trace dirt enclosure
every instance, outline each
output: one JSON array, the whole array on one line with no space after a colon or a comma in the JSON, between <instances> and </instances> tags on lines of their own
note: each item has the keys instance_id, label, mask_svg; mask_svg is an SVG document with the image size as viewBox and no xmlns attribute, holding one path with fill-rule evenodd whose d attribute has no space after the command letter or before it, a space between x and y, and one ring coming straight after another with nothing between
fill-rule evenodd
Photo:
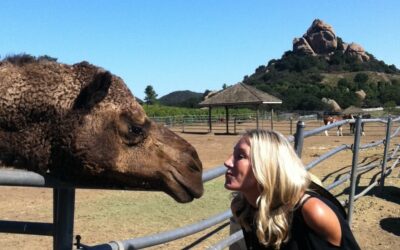
<instances>
[{"instance_id":1,"label":"dirt enclosure","mask_svg":"<svg viewBox=\"0 0 400 250\"><path fill-rule=\"evenodd\" d=\"M229 199L229 193L222 188L224 178L219 178L207 183L205 197L189 205L177 204L164 194L156 192L138 192L114 190L77 190L74 234L81 234L84 243L91 245L103 243L115 240L122 240L156 233L193 223L206 218L206 214L213 215L228 209ZM355 202L354 215L352 225L352 229L362 249L400 249L400 188L399 167L397 167L385 181L385 187L382 193L376 188L372 189L366 196L362 197ZM8 220L52 222L52 189L36 188L0 187L0 220ZM196 147L206 170L221 165L225 159L232 151L233 146L238 139L240 135L184 134L177 132ZM160 246L151 249L204 249L224 238L229 234L229 228L222 225L190 237ZM332 130L329 137L321 135L306 139L303 151L303 161L307 164L315 158L339 145L353 143L353 137L348 135L337 137ZM352 153L348 150L340 153L310 171L317 175L327 186L350 169ZM0 249L52 249L52 237L7 234L0 233ZM380 160L383 152L383 146L377 148L362 150L359 157L360 165L366 164ZM364 188L378 176L374 170L362 174L359 179L359 185ZM346 200L349 192L349 182L331 190L342 200ZM370 135L366 134L362 139L362 144L384 138L382 135ZM400 143L400 138L392 138L392 144ZM204 240L208 234L214 234L212 238Z\"/></svg>"}]
</instances>

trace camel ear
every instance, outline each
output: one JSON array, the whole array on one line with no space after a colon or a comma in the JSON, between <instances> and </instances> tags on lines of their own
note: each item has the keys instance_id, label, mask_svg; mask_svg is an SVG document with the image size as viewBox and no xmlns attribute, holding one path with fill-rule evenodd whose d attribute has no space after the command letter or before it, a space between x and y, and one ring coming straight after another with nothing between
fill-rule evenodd
<instances>
[{"instance_id":1,"label":"camel ear","mask_svg":"<svg viewBox=\"0 0 400 250\"><path fill-rule=\"evenodd\" d=\"M107 96L111 83L112 79L112 75L107 71L105 72L97 73L94 77L93 81L87 85L82 89L77 97L73 106L73 110L79 109L88 110L92 109L95 105L101 101Z\"/></svg>"}]
</instances>

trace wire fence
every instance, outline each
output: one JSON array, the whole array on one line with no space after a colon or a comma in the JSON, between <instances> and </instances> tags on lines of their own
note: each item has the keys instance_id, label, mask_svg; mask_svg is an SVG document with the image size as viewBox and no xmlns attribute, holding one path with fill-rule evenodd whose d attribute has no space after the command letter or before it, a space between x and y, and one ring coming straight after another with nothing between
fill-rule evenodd
<instances>
[{"instance_id":1,"label":"wire fence","mask_svg":"<svg viewBox=\"0 0 400 250\"><path fill-rule=\"evenodd\" d=\"M198 116L179 116L157 117L152 117L152 120L167 127L175 132L183 133L204 134L210 133L219 134L239 134L250 128L257 128L257 113L245 113L232 115L227 122L225 115L214 115L210 117L197 115ZM260 129L266 129L277 130L284 134L294 135L296 132L296 123L299 121L303 121L307 122L307 129L312 130L324 126L323 117L322 112L285 113L272 113L264 112L259 115L258 122ZM368 135L379 136L383 136L386 134L385 127L376 122L364 124L364 130ZM342 128L344 136L353 136L354 134L351 128L351 123L356 122L353 119L352 122L344 123ZM327 132L332 135L336 133L336 127L332 127ZM323 134L319 134L321 137Z\"/></svg>"}]
</instances>

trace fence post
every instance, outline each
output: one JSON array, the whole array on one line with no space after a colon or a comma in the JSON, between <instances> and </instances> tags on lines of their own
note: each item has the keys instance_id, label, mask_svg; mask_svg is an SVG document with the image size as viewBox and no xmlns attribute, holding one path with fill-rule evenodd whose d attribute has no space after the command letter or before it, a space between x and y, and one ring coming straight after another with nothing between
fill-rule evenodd
<instances>
[{"instance_id":1,"label":"fence post","mask_svg":"<svg viewBox=\"0 0 400 250\"><path fill-rule=\"evenodd\" d=\"M388 116L387 122L386 135L384 151L382 166L382 169L380 183L380 192L383 192L385 177L385 172L387 164L387 160L388 152L390 148L391 130L392 120L391 116Z\"/></svg>"},{"instance_id":2,"label":"fence post","mask_svg":"<svg viewBox=\"0 0 400 250\"><path fill-rule=\"evenodd\" d=\"M354 139L354 143L352 149L353 153L352 162L351 175L350 192L349 196L348 215L348 222L350 226L352 220L353 208L356 185L357 177L357 171L358 161L359 149L361 133L361 126L362 120L360 116L357 116L355 124Z\"/></svg>"},{"instance_id":3,"label":"fence post","mask_svg":"<svg viewBox=\"0 0 400 250\"><path fill-rule=\"evenodd\" d=\"M71 250L73 247L73 234L74 216L75 194L75 188L53 188L53 218L54 222L53 243L53 249L58 250Z\"/></svg>"},{"instance_id":4,"label":"fence post","mask_svg":"<svg viewBox=\"0 0 400 250\"><path fill-rule=\"evenodd\" d=\"M293 133L293 118L291 117L289 118L290 124L290 135L294 134Z\"/></svg>"},{"instance_id":5,"label":"fence post","mask_svg":"<svg viewBox=\"0 0 400 250\"><path fill-rule=\"evenodd\" d=\"M185 119L183 115L182 117L182 133L186 132L185 131Z\"/></svg>"},{"instance_id":6,"label":"fence post","mask_svg":"<svg viewBox=\"0 0 400 250\"><path fill-rule=\"evenodd\" d=\"M209 106L208 121L209 129L209 133L213 132L212 131L212 121L211 112L212 108L213 107Z\"/></svg>"},{"instance_id":7,"label":"fence post","mask_svg":"<svg viewBox=\"0 0 400 250\"><path fill-rule=\"evenodd\" d=\"M242 230L240 225L232 216L230 219L230 230L229 235L231 235L237 232L238 231ZM241 240L237 241L231 245L229 246L229 250L237 250L246 249L245 241L243 237Z\"/></svg>"},{"instance_id":8,"label":"fence post","mask_svg":"<svg viewBox=\"0 0 400 250\"><path fill-rule=\"evenodd\" d=\"M236 129L237 131L236 127L237 123L237 118L235 115L234 120L234 134L236 134Z\"/></svg>"},{"instance_id":9,"label":"fence post","mask_svg":"<svg viewBox=\"0 0 400 250\"><path fill-rule=\"evenodd\" d=\"M271 111L271 120L270 118L271 124L271 130L275 129L274 128L273 118L273 114L274 112L272 108Z\"/></svg>"},{"instance_id":10,"label":"fence post","mask_svg":"<svg viewBox=\"0 0 400 250\"><path fill-rule=\"evenodd\" d=\"M297 154L301 159L301 157L303 147L304 137L304 133L305 123L302 121L298 121L297 124L296 132L295 137L294 147Z\"/></svg>"},{"instance_id":11,"label":"fence post","mask_svg":"<svg viewBox=\"0 0 400 250\"><path fill-rule=\"evenodd\" d=\"M229 111L228 106L225 106L225 111L226 115L225 119L226 125L226 134L229 134Z\"/></svg>"}]
</instances>

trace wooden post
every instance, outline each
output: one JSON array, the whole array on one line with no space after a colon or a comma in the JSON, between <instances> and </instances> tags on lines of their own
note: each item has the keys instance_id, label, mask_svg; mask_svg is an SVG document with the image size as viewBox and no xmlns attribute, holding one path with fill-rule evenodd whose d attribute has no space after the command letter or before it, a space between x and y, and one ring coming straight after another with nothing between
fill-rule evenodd
<instances>
[{"instance_id":1,"label":"wooden post","mask_svg":"<svg viewBox=\"0 0 400 250\"><path fill-rule=\"evenodd\" d=\"M273 113L273 108L271 108L271 130L275 129L274 128L273 121L273 115L274 111Z\"/></svg>"},{"instance_id":2,"label":"wooden post","mask_svg":"<svg viewBox=\"0 0 400 250\"><path fill-rule=\"evenodd\" d=\"M234 134L238 133L237 132L237 127L236 129L237 121L237 117L234 117Z\"/></svg>"},{"instance_id":3,"label":"wooden post","mask_svg":"<svg viewBox=\"0 0 400 250\"><path fill-rule=\"evenodd\" d=\"M256 110L256 129L259 130L259 105L257 105Z\"/></svg>"},{"instance_id":4,"label":"wooden post","mask_svg":"<svg viewBox=\"0 0 400 250\"><path fill-rule=\"evenodd\" d=\"M210 105L209 108L208 116L209 130L210 134L212 131L212 124L211 115L211 111L212 107Z\"/></svg>"},{"instance_id":5,"label":"wooden post","mask_svg":"<svg viewBox=\"0 0 400 250\"><path fill-rule=\"evenodd\" d=\"M229 123L228 125L229 121L229 111L228 106L225 106L226 114L226 134L229 134Z\"/></svg>"}]
</instances>

